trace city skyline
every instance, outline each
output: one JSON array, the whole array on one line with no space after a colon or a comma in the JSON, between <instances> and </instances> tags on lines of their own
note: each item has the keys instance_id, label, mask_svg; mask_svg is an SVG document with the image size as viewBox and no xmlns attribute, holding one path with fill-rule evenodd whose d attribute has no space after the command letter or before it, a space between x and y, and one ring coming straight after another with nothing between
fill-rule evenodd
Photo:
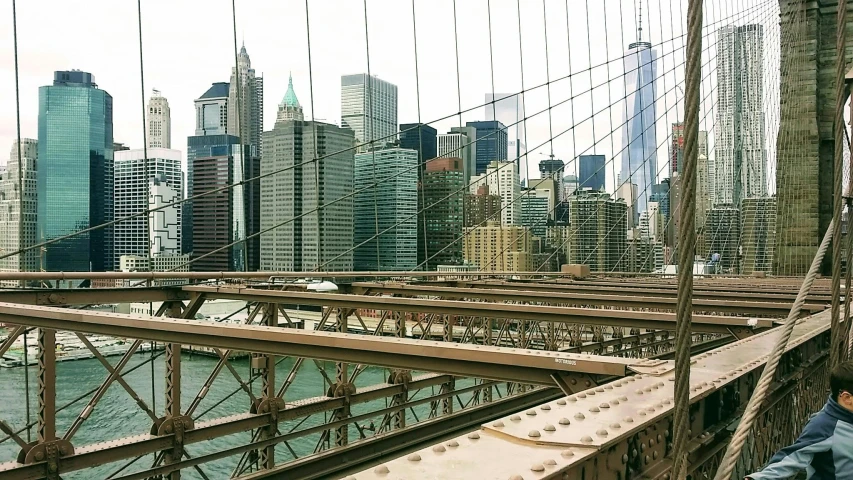
<instances>
[{"instance_id":1,"label":"city skyline","mask_svg":"<svg viewBox=\"0 0 853 480\"><path fill-rule=\"evenodd\" d=\"M323 38L313 39L313 98L303 89L306 119L331 122L339 120L339 76L348 72L367 72L398 85L400 94L399 122L428 122L440 132L460 123L457 117L434 122L457 109L455 67L452 52L452 25L446 21L452 5L441 3L431 6L416 2L417 25L434 25L449 36L427 34L428 29L418 28L420 95L416 91L411 35L395 36L393 41L380 29L372 28L370 43L384 48L372 48L369 69L365 58L363 29L349 20L364 15L360 5L342 5L341 10L325 16L316 7L310 11L312 28L353 34L352 55L342 55L337 45ZM34 94L26 90L56 69L77 67L97 74L102 85L116 97L115 139L134 147L141 147L138 82L133 81L138 73L137 40L118 25L100 25L109 32L116 31L113 45L97 45L84 55L73 49L94 35L84 31L82 38L54 43L43 49L41 39L33 38L26 28L37 13L26 4L19 7L22 126L22 137L35 137L34 120L24 106L34 104ZM153 0L142 9L147 95L153 87L161 91L171 104L174 142L190 135L192 113L186 106L212 81L227 82L234 63L234 45L230 35L199 35L170 46L161 31L188 30L181 20L170 15L154 19L156 10L179 11L183 7ZM474 58L469 52L489 49L487 26L472 20L486 5L459 5L461 109L477 108L463 115L462 122L485 120L483 102L490 92L520 93L517 21L514 9L501 9L499 3L492 6L494 27L506 30L506 38L493 38L496 60L493 87L487 55ZM252 57L252 65L265 79L265 97L281 98L291 72L297 85L309 86L304 22L294 22L290 42L269 42L262 39L281 11L304 16L304 5L289 1L281 5L253 5L238 0L238 48L244 43ZM535 16L533 6L522 6L522 21L525 87L545 84L541 11ZM624 47L627 34L636 28L636 17L625 14L622 27L610 24L610 36L603 29L595 31L590 45L571 46L571 72L582 72L590 54L596 59L610 52L612 59ZM538 154L550 136L547 114L533 115L547 105L542 87L524 95L527 124L528 171L535 177ZM554 25L548 20L552 80L567 75L568 69L565 26L555 22L564 13L557 5L547 7L553 11ZM616 152L589 150L593 141L591 125L579 125L575 133L554 140L555 154L569 160L582 153L604 153L611 159ZM188 27L191 32L203 24L230 34L230 8L225 11L194 11L197 21ZM393 14L411 18L411 9L390 2L370 1L368 7L370 26ZM636 6L627 0L589 9L590 24L603 27L606 12L618 19L620 11L631 12ZM646 25L645 35L655 44L682 34L678 26L672 33L668 25ZM575 91L583 91L582 82L553 81L552 87L553 103L568 98L571 82ZM12 118L0 116L0 144L10 144L15 137ZM554 109L554 132L564 130L569 117L569 102ZM135 18L136 10L110 4L101 5L116 18ZM276 107L273 101L264 105L264 131L273 127ZM60 20L64 5L50 15L37 17L48 26ZM575 118L583 118L590 108L589 101L575 102ZM7 51L0 54L0 69L11 69L11 59ZM0 79L5 92L13 91L11 72ZM601 149L610 149L611 142L596 135ZM657 5L648 5L648 18L657 18ZM49 61L31 61L43 52L50 52ZM663 99L673 106L677 100L674 90ZM214 52L194 58L183 53L191 51ZM607 95L593 99L597 106L607 101ZM112 48L112 54L99 58L104 48ZM612 189L613 177L608 168L608 189Z\"/></svg>"}]
</instances>

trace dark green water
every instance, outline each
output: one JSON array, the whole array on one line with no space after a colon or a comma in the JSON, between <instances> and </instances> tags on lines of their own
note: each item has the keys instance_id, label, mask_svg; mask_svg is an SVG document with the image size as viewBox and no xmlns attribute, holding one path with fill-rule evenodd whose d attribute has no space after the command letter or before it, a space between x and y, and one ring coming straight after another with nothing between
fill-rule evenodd
<instances>
[{"instance_id":1,"label":"dark green water","mask_svg":"<svg viewBox=\"0 0 853 480\"><path fill-rule=\"evenodd\" d=\"M75 447L147 433L151 425L150 419L118 383L113 383L90 417L72 438ZM96 387L109 375L96 359L57 363L57 409ZM0 417L17 430L26 424L24 368L0 369ZM156 412L161 416L164 408L163 392L165 371L163 357L154 360L154 399L152 403L151 365L146 365L124 377L127 382L148 405L156 404ZM191 357L185 353L182 358L182 408L186 410L216 364L215 359L196 355ZM326 386L314 361L306 360L285 396L286 402L324 395ZM227 369L223 369L194 415L198 416L238 388L238 384ZM250 433L243 433L187 446L188 453L194 457L249 442ZM241 391L207 413L198 422L249 411L249 396ZM210 479L229 478L238 460L237 456L206 464L202 467ZM128 462L123 461L80 472L63 474L65 479L84 479L105 478ZM57 414L57 435L62 436L89 400L89 396ZM385 382L387 373L384 368L368 368L355 380L358 388ZM298 456L313 453L321 434L317 433L288 443ZM37 369L33 365L29 370L31 421L36 420ZM19 449L12 440L0 444L0 462L14 460ZM352 414L357 415L387 406L384 399L352 407ZM284 359L276 369L277 382L280 386L293 366L293 359ZM299 426L299 430L324 423L327 414L319 413L310 417ZM249 379L248 360L232 360L233 365L245 382ZM153 456L149 454L121 474L131 473L152 464ZM286 445L279 445L275 451L278 463L294 457ZM145 360L151 353L136 354L125 371ZM414 411L421 420L428 416L428 406L421 406ZM330 378L334 379L334 363L321 363ZM297 425L297 421L280 424L280 430L284 433ZM185 478L202 478L190 469L185 471ZM433 392L424 391L410 396L422 399ZM352 440L358 439L357 428L349 427ZM259 379L252 388L257 395L260 388ZM414 415L409 411L407 421L415 422ZM379 416L373 420L377 427L383 419ZM109 357L110 363L115 364L120 357ZM471 384L458 382L457 388Z\"/></svg>"}]
</instances>

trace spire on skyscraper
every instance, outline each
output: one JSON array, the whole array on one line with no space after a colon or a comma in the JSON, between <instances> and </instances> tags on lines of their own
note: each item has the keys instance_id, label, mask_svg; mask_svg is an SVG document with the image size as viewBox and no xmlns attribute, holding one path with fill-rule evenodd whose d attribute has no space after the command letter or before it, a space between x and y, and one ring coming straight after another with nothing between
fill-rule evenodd
<instances>
[{"instance_id":1,"label":"spire on skyscraper","mask_svg":"<svg viewBox=\"0 0 853 480\"><path fill-rule=\"evenodd\" d=\"M642 0L639 0L639 11L638 32L638 42L642 42Z\"/></svg>"}]
</instances>

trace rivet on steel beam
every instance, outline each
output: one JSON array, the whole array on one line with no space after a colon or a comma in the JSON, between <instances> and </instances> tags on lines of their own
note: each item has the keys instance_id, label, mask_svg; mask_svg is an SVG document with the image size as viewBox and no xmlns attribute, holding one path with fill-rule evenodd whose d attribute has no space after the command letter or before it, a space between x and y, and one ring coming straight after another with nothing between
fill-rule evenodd
<instances>
[{"instance_id":1,"label":"rivet on steel beam","mask_svg":"<svg viewBox=\"0 0 853 480\"><path fill-rule=\"evenodd\" d=\"M528 410L528 411L524 413L526 413L526 415L531 416L536 416L537 414L538 413L534 410Z\"/></svg>"},{"instance_id":2,"label":"rivet on steel beam","mask_svg":"<svg viewBox=\"0 0 853 480\"><path fill-rule=\"evenodd\" d=\"M602 392L604 391L603 387L598 387L594 389L596 390L594 391L598 392Z\"/></svg>"},{"instance_id":3,"label":"rivet on steel beam","mask_svg":"<svg viewBox=\"0 0 853 480\"><path fill-rule=\"evenodd\" d=\"M581 413L579 412L575 414L574 418L577 420L584 420L585 418L585 416Z\"/></svg>"},{"instance_id":4,"label":"rivet on steel beam","mask_svg":"<svg viewBox=\"0 0 853 480\"><path fill-rule=\"evenodd\" d=\"M649 447L653 447L655 444L656 443L654 439L649 439L648 443Z\"/></svg>"},{"instance_id":5,"label":"rivet on steel beam","mask_svg":"<svg viewBox=\"0 0 853 480\"><path fill-rule=\"evenodd\" d=\"M554 466L558 463L553 459L547 459L542 463L545 465L550 466Z\"/></svg>"},{"instance_id":6,"label":"rivet on steel beam","mask_svg":"<svg viewBox=\"0 0 853 480\"><path fill-rule=\"evenodd\" d=\"M561 405L566 405L566 400L564 399L560 399L556 401L557 404L563 406Z\"/></svg>"},{"instance_id":7,"label":"rivet on steel beam","mask_svg":"<svg viewBox=\"0 0 853 480\"><path fill-rule=\"evenodd\" d=\"M467 438L474 440L476 440L480 438L480 436L478 432L473 432L469 434L468 434Z\"/></svg>"},{"instance_id":8,"label":"rivet on steel beam","mask_svg":"<svg viewBox=\"0 0 853 480\"><path fill-rule=\"evenodd\" d=\"M605 385L604 389L607 390L612 390L613 388L613 386L609 385Z\"/></svg>"},{"instance_id":9,"label":"rivet on steel beam","mask_svg":"<svg viewBox=\"0 0 853 480\"><path fill-rule=\"evenodd\" d=\"M524 478L520 475L514 475L510 477L509 480L524 480Z\"/></svg>"},{"instance_id":10,"label":"rivet on steel beam","mask_svg":"<svg viewBox=\"0 0 853 480\"><path fill-rule=\"evenodd\" d=\"M541 436L540 432L537 430L530 430L528 433L528 437L535 438L537 438Z\"/></svg>"},{"instance_id":11,"label":"rivet on steel beam","mask_svg":"<svg viewBox=\"0 0 853 480\"><path fill-rule=\"evenodd\" d=\"M552 410L551 409L550 405L544 404L546 405L540 406L541 410L546 411Z\"/></svg>"},{"instance_id":12,"label":"rivet on steel beam","mask_svg":"<svg viewBox=\"0 0 853 480\"><path fill-rule=\"evenodd\" d=\"M663 404L661 403L655 404L656 408L661 409L663 408Z\"/></svg>"},{"instance_id":13,"label":"rivet on steel beam","mask_svg":"<svg viewBox=\"0 0 853 480\"><path fill-rule=\"evenodd\" d=\"M447 446L452 447L454 448L459 446L459 445L458 441L454 440L453 440L449 442L448 441Z\"/></svg>"},{"instance_id":14,"label":"rivet on steel beam","mask_svg":"<svg viewBox=\"0 0 853 480\"><path fill-rule=\"evenodd\" d=\"M421 456L415 452L407 457L408 460L414 462L421 461Z\"/></svg>"},{"instance_id":15,"label":"rivet on steel beam","mask_svg":"<svg viewBox=\"0 0 853 480\"><path fill-rule=\"evenodd\" d=\"M652 454L653 459L655 459L655 461L658 457L658 452L656 451L655 450Z\"/></svg>"},{"instance_id":16,"label":"rivet on steel beam","mask_svg":"<svg viewBox=\"0 0 853 480\"><path fill-rule=\"evenodd\" d=\"M567 418L563 417L557 422L561 425L565 425L564 426L570 425L570 420Z\"/></svg>"},{"instance_id":17,"label":"rivet on steel beam","mask_svg":"<svg viewBox=\"0 0 853 480\"><path fill-rule=\"evenodd\" d=\"M655 412L656 411L654 407L652 406L648 407L647 406L646 410L651 413Z\"/></svg>"},{"instance_id":18,"label":"rivet on steel beam","mask_svg":"<svg viewBox=\"0 0 853 480\"><path fill-rule=\"evenodd\" d=\"M597 413L600 412L600 409L597 407L594 406L590 408L589 411L593 413Z\"/></svg>"},{"instance_id":19,"label":"rivet on steel beam","mask_svg":"<svg viewBox=\"0 0 853 480\"><path fill-rule=\"evenodd\" d=\"M627 396L621 396L618 398L622 401L628 401L628 400Z\"/></svg>"},{"instance_id":20,"label":"rivet on steel beam","mask_svg":"<svg viewBox=\"0 0 853 480\"><path fill-rule=\"evenodd\" d=\"M510 418L511 421L520 421L521 419L522 418L518 415L512 415Z\"/></svg>"},{"instance_id":21,"label":"rivet on steel beam","mask_svg":"<svg viewBox=\"0 0 853 480\"><path fill-rule=\"evenodd\" d=\"M576 396L581 399L584 399L588 396L584 393L580 393Z\"/></svg>"},{"instance_id":22,"label":"rivet on steel beam","mask_svg":"<svg viewBox=\"0 0 853 480\"><path fill-rule=\"evenodd\" d=\"M622 426L618 423L612 423L611 425L610 423L610 428L616 429L620 429L621 427Z\"/></svg>"},{"instance_id":23,"label":"rivet on steel beam","mask_svg":"<svg viewBox=\"0 0 853 480\"><path fill-rule=\"evenodd\" d=\"M643 410L639 410L638 413L641 416L646 416L646 412Z\"/></svg>"},{"instance_id":24,"label":"rivet on steel beam","mask_svg":"<svg viewBox=\"0 0 853 480\"><path fill-rule=\"evenodd\" d=\"M597 431L596 434L602 437L604 437L608 436L608 434L607 430L603 429L601 429Z\"/></svg>"},{"instance_id":25,"label":"rivet on steel beam","mask_svg":"<svg viewBox=\"0 0 853 480\"><path fill-rule=\"evenodd\" d=\"M374 473L379 474L381 475L390 473L388 467L384 465L380 465L374 469Z\"/></svg>"},{"instance_id":26,"label":"rivet on steel beam","mask_svg":"<svg viewBox=\"0 0 853 480\"><path fill-rule=\"evenodd\" d=\"M639 389L634 392L638 395L643 395L643 390Z\"/></svg>"},{"instance_id":27,"label":"rivet on steel beam","mask_svg":"<svg viewBox=\"0 0 853 480\"><path fill-rule=\"evenodd\" d=\"M492 425L493 427L500 428L504 427L504 423L500 420L495 422Z\"/></svg>"},{"instance_id":28,"label":"rivet on steel beam","mask_svg":"<svg viewBox=\"0 0 853 480\"><path fill-rule=\"evenodd\" d=\"M623 418L623 421L627 423L633 423L634 421L632 417L628 416L627 416Z\"/></svg>"},{"instance_id":29,"label":"rivet on steel beam","mask_svg":"<svg viewBox=\"0 0 853 480\"><path fill-rule=\"evenodd\" d=\"M594 391L589 391L588 394L590 396L595 396L596 394L596 392Z\"/></svg>"},{"instance_id":30,"label":"rivet on steel beam","mask_svg":"<svg viewBox=\"0 0 853 480\"><path fill-rule=\"evenodd\" d=\"M577 398L573 397L568 397L568 401L573 402L573 403L577 402Z\"/></svg>"},{"instance_id":31,"label":"rivet on steel beam","mask_svg":"<svg viewBox=\"0 0 853 480\"><path fill-rule=\"evenodd\" d=\"M657 438L658 443L662 442L663 439L661 435L659 433L656 438Z\"/></svg>"},{"instance_id":32,"label":"rivet on steel beam","mask_svg":"<svg viewBox=\"0 0 853 480\"><path fill-rule=\"evenodd\" d=\"M633 377L629 377L628 380L628 381L633 382L637 381L635 380L637 379ZM637 377L642 378L642 375L638 375Z\"/></svg>"},{"instance_id":33,"label":"rivet on steel beam","mask_svg":"<svg viewBox=\"0 0 853 480\"><path fill-rule=\"evenodd\" d=\"M442 445L437 445L432 448L432 450L436 453L442 453L446 451L446 448Z\"/></svg>"},{"instance_id":34,"label":"rivet on steel beam","mask_svg":"<svg viewBox=\"0 0 853 480\"><path fill-rule=\"evenodd\" d=\"M599 406L601 408L606 409L610 408L610 404L606 402L602 402Z\"/></svg>"},{"instance_id":35,"label":"rivet on steel beam","mask_svg":"<svg viewBox=\"0 0 853 480\"><path fill-rule=\"evenodd\" d=\"M541 464L535 464L530 467L531 471L536 472L541 472L545 470L544 466Z\"/></svg>"},{"instance_id":36,"label":"rivet on steel beam","mask_svg":"<svg viewBox=\"0 0 853 480\"><path fill-rule=\"evenodd\" d=\"M548 432L552 432L556 430L555 426L550 424L546 424L543 429L543 430Z\"/></svg>"},{"instance_id":37,"label":"rivet on steel beam","mask_svg":"<svg viewBox=\"0 0 853 480\"><path fill-rule=\"evenodd\" d=\"M621 459L623 464L625 464L627 463L629 458L627 454L623 454L622 458Z\"/></svg>"},{"instance_id":38,"label":"rivet on steel beam","mask_svg":"<svg viewBox=\"0 0 853 480\"><path fill-rule=\"evenodd\" d=\"M565 458L569 458L574 456L574 452L571 450L570 450L566 449L568 450L564 450L561 452L561 456Z\"/></svg>"},{"instance_id":39,"label":"rivet on steel beam","mask_svg":"<svg viewBox=\"0 0 853 480\"><path fill-rule=\"evenodd\" d=\"M647 393L652 391L651 387L647 387L642 390L646 392L647 392Z\"/></svg>"},{"instance_id":40,"label":"rivet on steel beam","mask_svg":"<svg viewBox=\"0 0 853 480\"><path fill-rule=\"evenodd\" d=\"M647 464L649 463L649 459L650 460L648 455L647 454L644 458L644 463Z\"/></svg>"},{"instance_id":41,"label":"rivet on steel beam","mask_svg":"<svg viewBox=\"0 0 853 480\"><path fill-rule=\"evenodd\" d=\"M581 438L581 442L586 443L592 443L593 441L593 440L590 436L586 435Z\"/></svg>"},{"instance_id":42,"label":"rivet on steel beam","mask_svg":"<svg viewBox=\"0 0 853 480\"><path fill-rule=\"evenodd\" d=\"M667 399L663 401L663 404L666 405L670 405L672 403L670 399Z\"/></svg>"},{"instance_id":43,"label":"rivet on steel beam","mask_svg":"<svg viewBox=\"0 0 853 480\"><path fill-rule=\"evenodd\" d=\"M613 405L619 405L620 403L619 399L615 398L610 401L610 403Z\"/></svg>"}]
</instances>

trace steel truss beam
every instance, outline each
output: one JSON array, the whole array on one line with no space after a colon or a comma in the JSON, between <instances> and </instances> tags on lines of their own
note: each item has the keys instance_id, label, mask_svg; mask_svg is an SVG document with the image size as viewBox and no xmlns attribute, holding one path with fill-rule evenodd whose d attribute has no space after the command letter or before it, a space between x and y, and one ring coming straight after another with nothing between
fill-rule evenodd
<instances>
[{"instance_id":1,"label":"steel truss beam","mask_svg":"<svg viewBox=\"0 0 853 480\"><path fill-rule=\"evenodd\" d=\"M114 288L47 289L25 289L0 290L0 302L6 302L35 305L55 306L115 303L137 303L179 301L190 299L190 294L181 290L181 286L164 286L160 287Z\"/></svg>"},{"instance_id":2,"label":"steel truss beam","mask_svg":"<svg viewBox=\"0 0 853 480\"><path fill-rule=\"evenodd\" d=\"M194 345L285 356L292 356L447 373L455 375L553 386L552 374L556 372L574 372L601 375L626 376L629 366L638 362L634 359L524 350L490 346L412 340L326 332L306 331L249 325L227 325L195 320L151 318L112 313L94 312L62 308L0 304L0 322L9 323L170 343Z\"/></svg>"},{"instance_id":3,"label":"steel truss beam","mask_svg":"<svg viewBox=\"0 0 853 480\"><path fill-rule=\"evenodd\" d=\"M641 295L645 297L675 297L675 290L665 285L645 287L637 287L629 283L615 284L606 283L600 284L591 284L584 282L551 282L533 281L529 282L494 280L480 280L476 281L462 281L450 282L453 286L464 288L472 288L518 289L557 292L566 292L589 293L612 295ZM796 291L780 292L779 289L753 291L746 291L721 287L713 289L705 289L697 287L693 296L696 299L736 299L749 301L793 302L796 297ZM829 294L818 292L809 295L806 300L807 304L825 304L831 300ZM448 282L440 282L446 285Z\"/></svg>"},{"instance_id":4,"label":"steel truss beam","mask_svg":"<svg viewBox=\"0 0 853 480\"><path fill-rule=\"evenodd\" d=\"M350 473L360 480L391 478L600 478L670 478L672 461L673 370L662 373L651 372L597 386L526 411L483 424L478 431L429 446L403 457L398 457L375 468L376 462L366 462L360 471ZM689 474L694 478L710 478L719 462L718 454L730 438L729 426L739 418L766 360L766 352L779 335L777 329L692 357L690 400ZM811 413L825 404L828 379L826 368L829 317L826 312L805 319L796 326L779 373L750 441L750 451L732 478L740 478L760 467L774 451L794 440Z\"/></svg>"},{"instance_id":5,"label":"steel truss beam","mask_svg":"<svg viewBox=\"0 0 853 480\"><path fill-rule=\"evenodd\" d=\"M212 298L223 298L262 302L288 303L304 305L401 312L432 313L473 317L498 318L547 322L642 328L660 330L673 330L675 325L675 315L671 313L555 307L537 305L482 303L442 300L384 297L266 290L251 288L188 286L184 290L206 295ZM769 328L773 324L768 320L752 320L742 317L703 315L693 315L693 331L699 333L711 333L728 334L731 327L748 326L759 328Z\"/></svg>"},{"instance_id":6,"label":"steel truss beam","mask_svg":"<svg viewBox=\"0 0 853 480\"><path fill-rule=\"evenodd\" d=\"M675 310L676 297L653 297L583 293L546 292L526 289L527 284L519 284L516 289L462 288L413 285L394 283L380 283L358 282L352 284L352 293L357 294L379 293L406 296L432 296L452 300L474 299L501 302L514 301L521 302L540 303L548 305L594 306L630 309ZM745 315L754 315L784 317L790 312L791 303L764 301L760 297L755 301L707 299L693 299L694 310L712 312L721 312ZM816 313L825 309L823 305L809 304L804 306L804 314Z\"/></svg>"}]
</instances>

